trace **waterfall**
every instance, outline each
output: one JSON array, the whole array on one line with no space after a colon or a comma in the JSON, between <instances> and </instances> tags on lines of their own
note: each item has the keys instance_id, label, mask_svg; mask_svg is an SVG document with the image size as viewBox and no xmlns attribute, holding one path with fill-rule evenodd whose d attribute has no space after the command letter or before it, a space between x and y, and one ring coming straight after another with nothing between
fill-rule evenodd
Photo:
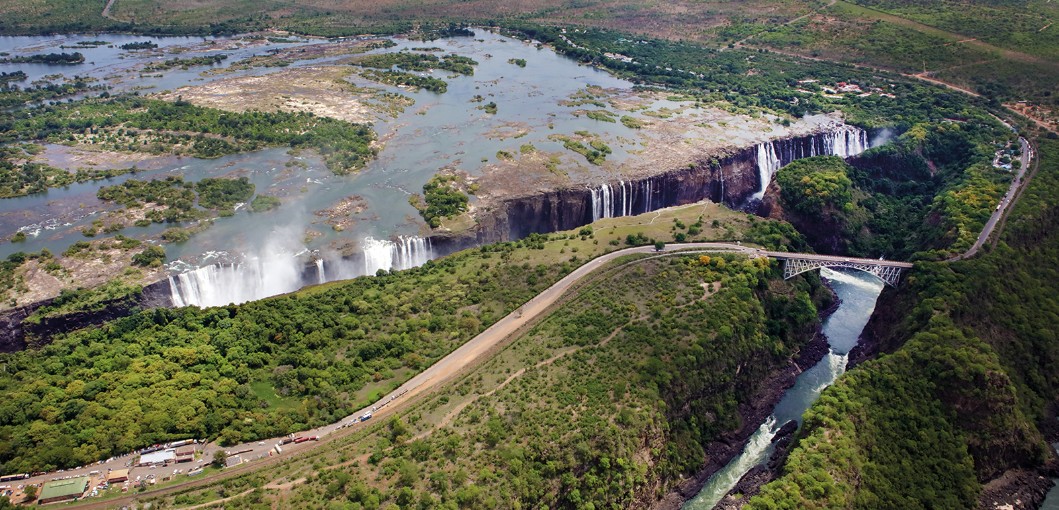
<instances>
[{"instance_id":1,"label":"waterfall","mask_svg":"<svg viewBox=\"0 0 1059 510\"><path fill-rule=\"evenodd\" d=\"M315 262L316 267L317 271L317 283L324 283L327 281L326 279L324 267L324 261L322 258L318 258Z\"/></svg>"},{"instance_id":2,"label":"waterfall","mask_svg":"<svg viewBox=\"0 0 1059 510\"><path fill-rule=\"evenodd\" d=\"M777 157L773 142L769 141L757 145L757 164L761 186L760 190L752 195L752 198L759 200L762 198L770 182L772 177L781 165L781 161Z\"/></svg>"},{"instance_id":3,"label":"waterfall","mask_svg":"<svg viewBox=\"0 0 1059 510\"><path fill-rule=\"evenodd\" d=\"M723 171L723 165L718 165L718 170L720 185L720 194L718 198L718 202L725 203L725 185Z\"/></svg>"},{"instance_id":4,"label":"waterfall","mask_svg":"<svg viewBox=\"0 0 1059 510\"><path fill-rule=\"evenodd\" d=\"M797 139L775 140L761 143L756 146L757 164L761 186L759 190L752 195L752 199L761 200L776 172L782 167L798 159L815 156L830 155L846 158L858 155L870 148L867 132L855 126L841 125L832 130L812 136L802 144Z\"/></svg>"},{"instance_id":5,"label":"waterfall","mask_svg":"<svg viewBox=\"0 0 1059 510\"><path fill-rule=\"evenodd\" d=\"M626 182L619 179L617 187L607 183L603 183L597 188L590 188L590 194L592 217L593 222L603 218L627 216L649 212L655 209L653 197L653 182L648 178L638 183L634 181ZM637 196L638 192L641 196L640 204L637 206Z\"/></svg>"},{"instance_id":6,"label":"waterfall","mask_svg":"<svg viewBox=\"0 0 1059 510\"><path fill-rule=\"evenodd\" d=\"M315 259L316 278L303 277L306 267L305 250L273 252L270 256L247 257L239 263L208 265L168 276L173 306L222 306L231 303L236 304L294 291L305 285L375 274L380 270L401 270L419 266L434 258L429 240L416 236L401 236L395 241L366 238L362 244L362 260L348 259L327 260L320 258Z\"/></svg>"},{"instance_id":7,"label":"waterfall","mask_svg":"<svg viewBox=\"0 0 1059 510\"><path fill-rule=\"evenodd\" d=\"M278 255L266 258L252 258L236 264L215 264L202 267L169 277L172 303L176 306L221 306L233 303L237 304L252 300L293 291L302 286L302 281L300 267L290 255Z\"/></svg>"},{"instance_id":8,"label":"waterfall","mask_svg":"<svg viewBox=\"0 0 1059 510\"><path fill-rule=\"evenodd\" d=\"M823 134L823 140L825 147L826 154L847 158L858 155L868 149L869 145L867 133L863 130L854 126L843 125L839 129Z\"/></svg>"},{"instance_id":9,"label":"waterfall","mask_svg":"<svg viewBox=\"0 0 1059 510\"><path fill-rule=\"evenodd\" d=\"M379 240L369 237L364 240L364 270L363 275L374 275L380 270L402 270L420 266L433 258L432 248L428 240L417 236L400 236L396 242L387 240Z\"/></svg>"},{"instance_id":10,"label":"waterfall","mask_svg":"<svg viewBox=\"0 0 1059 510\"><path fill-rule=\"evenodd\" d=\"M385 240L377 240L371 237L367 237L363 243L363 253L364 257L363 271L359 274L368 275L374 275L380 270L390 270L393 265L393 261L395 246L393 242Z\"/></svg>"},{"instance_id":11,"label":"waterfall","mask_svg":"<svg viewBox=\"0 0 1059 510\"><path fill-rule=\"evenodd\" d=\"M408 237L402 236L398 238L398 248L394 268L400 270L408 269L422 265L433 258L432 248L428 239L417 236L412 236Z\"/></svg>"},{"instance_id":12,"label":"waterfall","mask_svg":"<svg viewBox=\"0 0 1059 510\"><path fill-rule=\"evenodd\" d=\"M612 192L609 184L604 183L597 189L595 188L591 189L592 222L594 222L602 218L608 218L613 216L612 200Z\"/></svg>"},{"instance_id":13,"label":"waterfall","mask_svg":"<svg viewBox=\"0 0 1059 510\"><path fill-rule=\"evenodd\" d=\"M631 215L630 201L629 192L631 189L631 182L628 189L627 189L625 181L619 181L622 196L621 203L622 208L620 216L627 216Z\"/></svg>"},{"instance_id":14,"label":"waterfall","mask_svg":"<svg viewBox=\"0 0 1059 510\"><path fill-rule=\"evenodd\" d=\"M652 190L652 180L649 178L644 181L646 190L645 197L645 206L644 213L649 212L653 210L652 203L653 199Z\"/></svg>"}]
</instances>

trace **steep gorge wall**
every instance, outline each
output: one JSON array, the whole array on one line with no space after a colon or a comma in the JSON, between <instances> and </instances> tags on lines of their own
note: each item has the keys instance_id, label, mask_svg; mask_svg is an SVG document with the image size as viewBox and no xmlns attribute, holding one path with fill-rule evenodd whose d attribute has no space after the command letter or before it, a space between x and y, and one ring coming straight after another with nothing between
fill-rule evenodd
<instances>
[{"instance_id":1,"label":"steep gorge wall","mask_svg":"<svg viewBox=\"0 0 1059 510\"><path fill-rule=\"evenodd\" d=\"M99 325L111 320L126 316L142 309L172 306L168 281L163 280L144 287L138 295L128 298L118 299L107 303L97 310L76 312L43 318L38 322L24 322L36 311L53 303L56 299L49 299L13 309L0 312L0 353L24 350L30 345L44 345L50 342L53 336L63 333L95 325Z\"/></svg>"},{"instance_id":2,"label":"steep gorge wall","mask_svg":"<svg viewBox=\"0 0 1059 510\"><path fill-rule=\"evenodd\" d=\"M206 267L151 284L136 303L114 303L100 311L60 317L35 326L28 332L35 342L46 341L52 335L104 322L142 308L194 305L213 306L256 299L292 291L307 285L371 274L380 269L405 269L460 250L489 243L518 240L534 233L547 233L578 228L602 218L637 215L664 208L708 200L737 208L757 208L759 201L757 195L764 190L776 170L796 159L824 154L831 154L849 157L867 148L868 133L858 128L840 125L830 130L800 137L768 141L685 167L630 181L605 182L597 186L559 189L508 199L478 213L476 229L465 235L435 235L427 239L369 240L362 253L306 264L293 258L259 263L260 267L243 264L225 264ZM41 302L0 314L0 352L25 349L27 336L22 321L34 311L50 302Z\"/></svg>"},{"instance_id":3,"label":"steep gorge wall","mask_svg":"<svg viewBox=\"0 0 1059 510\"><path fill-rule=\"evenodd\" d=\"M471 236L435 236L435 246L448 246L453 251L475 245L521 239L533 233L546 233L577 228L602 218L636 215L668 207L684 205L707 200L738 208L755 207L772 177L778 169L797 159L820 155L855 156L869 147L869 133L853 126L840 125L834 129L806 136L775 140L744 148L722 157L640 179L603 183L597 187L571 188L545 191L530 195L507 199L477 214L478 227Z\"/></svg>"}]
</instances>

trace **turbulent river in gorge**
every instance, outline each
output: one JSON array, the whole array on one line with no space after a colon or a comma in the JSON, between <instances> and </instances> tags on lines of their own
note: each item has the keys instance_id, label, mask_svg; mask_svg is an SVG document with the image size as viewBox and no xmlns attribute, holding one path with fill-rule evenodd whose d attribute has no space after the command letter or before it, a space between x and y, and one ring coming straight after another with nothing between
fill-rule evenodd
<instances>
[{"instance_id":1,"label":"turbulent river in gorge","mask_svg":"<svg viewBox=\"0 0 1059 510\"><path fill-rule=\"evenodd\" d=\"M711 510L738 482L751 469L768 461L773 451L773 439L784 424L791 420L801 423L803 413L818 399L822 391L833 383L845 371L849 353L856 345L863 329L874 310L877 299L883 287L882 281L866 273L855 271L836 271L822 268L822 276L835 292L840 302L839 307L824 321L823 330L831 351L814 366L799 375L794 386L788 389L769 417L749 439L743 451L710 478L699 494L684 505L684 510Z\"/></svg>"}]
</instances>

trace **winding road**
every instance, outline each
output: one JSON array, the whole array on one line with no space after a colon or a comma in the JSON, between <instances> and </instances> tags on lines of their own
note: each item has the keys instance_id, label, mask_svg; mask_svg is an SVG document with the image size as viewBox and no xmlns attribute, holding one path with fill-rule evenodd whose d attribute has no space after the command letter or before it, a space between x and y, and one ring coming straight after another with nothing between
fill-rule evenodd
<instances>
[{"instance_id":1,"label":"winding road","mask_svg":"<svg viewBox=\"0 0 1059 510\"><path fill-rule=\"evenodd\" d=\"M400 386L383 399L335 423L296 434L300 436L319 436L321 441L282 445L280 454L275 454L274 446L284 438L275 438L232 446L223 451L237 453L248 462L210 476L193 479L161 489L104 500L86 500L78 508L108 508L125 505L145 497L153 498L169 493L207 484L265 467L316 447L321 447L362 427L359 417L371 411L375 421L400 409L415 396L434 390L482 360L486 355L525 328L546 316L562 297L598 270L621 257L638 254L653 254L657 257L687 254L724 252L744 254L749 257L796 258L827 261L849 261L911 267L909 263L809 254L769 251L736 243L669 243L661 251L652 246L634 247L611 252L588 261L464 344ZM94 471L106 473L107 469L124 469L134 455L126 455L106 462L60 473L52 473L20 482L37 483L49 480L57 476L79 476ZM152 474L159 478L173 475L174 469L187 468L190 464L178 464L159 468L135 467L130 470L130 478ZM208 461L221 447L213 443L205 446L200 464Z\"/></svg>"},{"instance_id":2,"label":"winding road","mask_svg":"<svg viewBox=\"0 0 1059 510\"><path fill-rule=\"evenodd\" d=\"M993 233L997 224L1001 221L1008 209L1014 202L1021 188L1024 184L1024 178L1027 171L1034 162L1033 155L1033 148L1025 138L1020 137L1019 140L1021 149L1020 166L1007 191L983 228L975 242L968 250L946 260L950 262L961 260L974 256L990 237Z\"/></svg>"},{"instance_id":3,"label":"winding road","mask_svg":"<svg viewBox=\"0 0 1059 510\"><path fill-rule=\"evenodd\" d=\"M653 254L657 257L684 254L716 252L740 253L755 258L797 259L882 265L907 269L912 267L912 263L838 256L771 251L734 243L703 242L667 244L661 251L652 246L641 246L614 251L588 261L488 328L394 390L387 397L332 424L295 434L299 436L319 436L319 441L282 445L278 454L274 448L285 438L276 438L237 445L225 449L215 443L205 444L199 462L190 464L172 464L161 468L132 467L129 476L133 479L153 474L158 478L181 476L176 470L193 468L206 463L219 451L240 456L244 463L209 476L193 478L161 489L103 500L95 499L85 500L78 508L108 508L125 505L144 497L152 498L237 476L289 459L293 456L330 443L363 427L359 418L370 411L375 421L402 408L414 397L434 390L476 364L522 330L547 315L562 297L596 271L624 256L638 254ZM1026 139L1019 138L1022 150L1020 168L1004 197L971 248L948 261L955 261L974 256L992 234L1019 193L1027 171L1034 162L1032 147ZM51 473L16 482L16 484L39 483L61 477L85 475L94 472L105 474L107 470L128 468L136 455L129 454L96 464L59 473Z\"/></svg>"}]
</instances>

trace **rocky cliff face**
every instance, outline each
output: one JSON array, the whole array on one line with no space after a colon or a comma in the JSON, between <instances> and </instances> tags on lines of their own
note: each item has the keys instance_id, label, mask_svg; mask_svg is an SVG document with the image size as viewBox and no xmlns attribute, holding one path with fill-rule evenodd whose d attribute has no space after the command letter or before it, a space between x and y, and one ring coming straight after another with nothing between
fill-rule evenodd
<instances>
[{"instance_id":1,"label":"rocky cliff face","mask_svg":"<svg viewBox=\"0 0 1059 510\"><path fill-rule=\"evenodd\" d=\"M591 187L583 186L545 191L501 200L478 211L476 228L467 234L430 236L429 242L435 258L483 244L521 239L533 233L546 233L574 229L602 218L636 215L668 207L684 205L708 200L737 208L756 208L759 201L751 199L762 187L762 181L772 177L763 173L762 168L785 164L795 159L826 153L847 154L851 140L867 140L863 132L849 126L841 126L835 130L769 142L732 151L688 166L629 181L612 181ZM47 301L0 314L0 350L20 350L26 347L26 332L34 339L50 340L52 335L103 322L139 309L173 306L170 280L162 280L145 288L139 299L131 303L114 303L102 311L60 317L35 326L33 331L23 331L22 321ZM301 280L307 285L319 281L319 268L310 264L303 271ZM364 265L364 253L354 253L345 262L357 267ZM771 154L766 162L761 155Z\"/></svg>"},{"instance_id":2,"label":"rocky cliff face","mask_svg":"<svg viewBox=\"0 0 1059 510\"><path fill-rule=\"evenodd\" d=\"M168 280L162 280L145 287L139 295L131 298L115 300L105 305L101 310L78 312L43 319L38 322L28 323L24 320L39 309L52 303L54 299L45 300L22 307L0 312L0 352L13 352L23 350L31 345L38 346L47 344L56 335L100 324L132 314L141 309L172 306Z\"/></svg>"},{"instance_id":3,"label":"rocky cliff face","mask_svg":"<svg viewBox=\"0 0 1059 510\"><path fill-rule=\"evenodd\" d=\"M535 194L507 199L478 213L477 218L478 226L473 234L473 243L457 240L450 236L433 237L434 246L480 244L521 239L533 233L546 233L577 228L602 218L635 215L667 207L684 205L706 200L724 203L732 207L740 207L760 187L755 148L745 148L725 157L637 180L610 182L594 188L572 188L540 192Z\"/></svg>"}]
</instances>

